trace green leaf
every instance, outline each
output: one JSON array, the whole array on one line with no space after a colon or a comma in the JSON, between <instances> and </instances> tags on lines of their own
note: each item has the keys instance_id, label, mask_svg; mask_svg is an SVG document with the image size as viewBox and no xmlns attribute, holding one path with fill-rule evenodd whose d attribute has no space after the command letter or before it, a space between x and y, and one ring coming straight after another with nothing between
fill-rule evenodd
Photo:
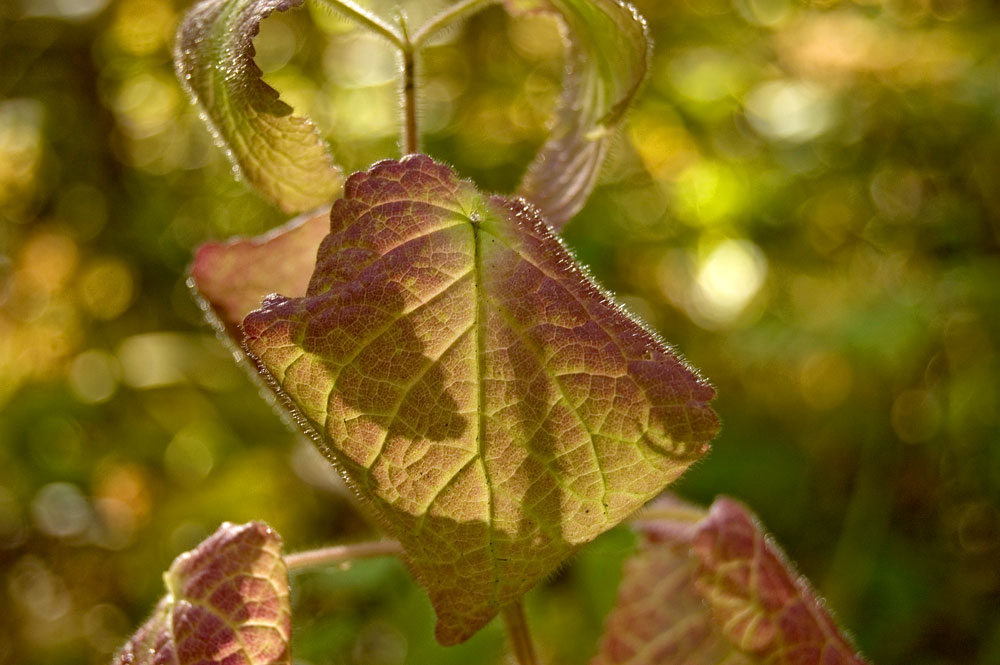
<instances>
[{"instance_id":1,"label":"green leaf","mask_svg":"<svg viewBox=\"0 0 1000 665\"><path fill-rule=\"evenodd\" d=\"M200 105L211 128L236 168L250 184L286 212L307 210L329 202L341 188L343 179L340 169L334 165L324 141L310 120L292 115L292 108L280 100L276 91L262 81L260 70L254 62L253 38L258 34L260 22L274 11L282 11L301 6L305 0L203 0L189 11L179 29L175 51L177 74L188 91Z\"/></svg>"},{"instance_id":2,"label":"green leaf","mask_svg":"<svg viewBox=\"0 0 1000 665\"><path fill-rule=\"evenodd\" d=\"M473 185L424 155L414 155L352 175L332 210L331 234L323 241L306 298L270 297L244 320L245 348L264 375L393 536L403 544L414 573L427 588L438 615L437 638L446 645L464 640L562 563L577 548L631 514L704 454L719 424L708 404L715 392L647 330L626 315L584 274L535 210L524 201L482 196Z\"/></svg>"},{"instance_id":3,"label":"green leaf","mask_svg":"<svg viewBox=\"0 0 1000 665\"><path fill-rule=\"evenodd\" d=\"M659 500L648 512L656 517L637 524L644 538L640 552L627 562L616 606L608 617L599 653L591 665L697 665L766 663L770 665L862 665L866 663L836 625L827 609L804 578L799 576L753 514L740 503L724 497L718 499L707 513L671 499Z\"/></svg>"},{"instance_id":4,"label":"green leaf","mask_svg":"<svg viewBox=\"0 0 1000 665\"><path fill-rule=\"evenodd\" d=\"M565 25L567 38L567 55L562 94L556 112L551 136L529 168L517 192L536 205L554 228L559 229L581 209L595 186L610 142L646 75L651 45L644 20L631 5L621 0L505 0L511 13L554 8Z\"/></svg>"},{"instance_id":5,"label":"green leaf","mask_svg":"<svg viewBox=\"0 0 1000 665\"><path fill-rule=\"evenodd\" d=\"M317 249L329 230L329 208L320 212L303 215L263 235L252 238L235 238L224 242L208 243L197 248L189 282L200 297L204 309L237 341L243 336L238 330L239 325L248 313L258 308L262 299L267 295L278 292L292 296L304 296L315 265Z\"/></svg>"},{"instance_id":6,"label":"green leaf","mask_svg":"<svg viewBox=\"0 0 1000 665\"><path fill-rule=\"evenodd\" d=\"M114 665L186 665L191 664L290 665L290 609L287 570L281 555L281 541L277 534L261 522L238 525L226 523L195 549L177 557L164 577L168 592L149 619L115 656Z\"/></svg>"}]
</instances>

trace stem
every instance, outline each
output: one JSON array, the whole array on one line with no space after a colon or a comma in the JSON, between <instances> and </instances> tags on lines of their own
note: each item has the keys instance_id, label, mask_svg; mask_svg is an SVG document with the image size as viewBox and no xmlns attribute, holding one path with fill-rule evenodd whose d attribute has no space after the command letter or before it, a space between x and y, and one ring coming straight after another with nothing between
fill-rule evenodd
<instances>
[{"instance_id":1,"label":"stem","mask_svg":"<svg viewBox=\"0 0 1000 665\"><path fill-rule=\"evenodd\" d=\"M403 73L402 92L404 107L403 149L404 155L419 152L419 139L417 121L416 96L416 47L409 35L405 15L401 13L398 19L402 35L402 43L401 50L403 61Z\"/></svg>"},{"instance_id":2,"label":"stem","mask_svg":"<svg viewBox=\"0 0 1000 665\"><path fill-rule=\"evenodd\" d=\"M526 620L521 599L503 608L502 614L506 631L511 642L519 665L537 665L537 662L532 641Z\"/></svg>"},{"instance_id":3,"label":"stem","mask_svg":"<svg viewBox=\"0 0 1000 665\"><path fill-rule=\"evenodd\" d=\"M403 552L399 543L395 541L371 541L358 543L334 546L299 552L285 556L285 562L289 571L295 571L309 568L336 564L352 560L370 558L388 555L397 555Z\"/></svg>"},{"instance_id":4,"label":"stem","mask_svg":"<svg viewBox=\"0 0 1000 665\"><path fill-rule=\"evenodd\" d=\"M357 5L351 0L320 0L331 9L344 15L383 37L401 50L406 48L404 38L390 25L376 15Z\"/></svg>"},{"instance_id":5,"label":"stem","mask_svg":"<svg viewBox=\"0 0 1000 665\"><path fill-rule=\"evenodd\" d=\"M688 524L697 524L707 516L707 511L700 507L678 503L674 505L655 505L645 507L636 513L629 521L633 523L647 521L663 520Z\"/></svg>"},{"instance_id":6,"label":"stem","mask_svg":"<svg viewBox=\"0 0 1000 665\"><path fill-rule=\"evenodd\" d=\"M499 1L500 0L463 0L437 14L426 23L414 34L411 42L414 48L419 48L431 37L442 28Z\"/></svg>"}]
</instances>

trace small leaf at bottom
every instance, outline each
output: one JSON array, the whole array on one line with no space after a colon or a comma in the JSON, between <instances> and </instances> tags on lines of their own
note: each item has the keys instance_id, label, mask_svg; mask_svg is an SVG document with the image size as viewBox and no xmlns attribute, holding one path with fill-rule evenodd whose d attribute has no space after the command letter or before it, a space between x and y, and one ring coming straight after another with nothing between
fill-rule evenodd
<instances>
[{"instance_id":1,"label":"small leaf at bottom","mask_svg":"<svg viewBox=\"0 0 1000 665\"><path fill-rule=\"evenodd\" d=\"M179 556L164 576L168 592L149 619L115 656L114 665L290 665L290 609L287 570L281 555L281 540L268 526L258 523L235 525L226 523L195 549Z\"/></svg>"}]
</instances>

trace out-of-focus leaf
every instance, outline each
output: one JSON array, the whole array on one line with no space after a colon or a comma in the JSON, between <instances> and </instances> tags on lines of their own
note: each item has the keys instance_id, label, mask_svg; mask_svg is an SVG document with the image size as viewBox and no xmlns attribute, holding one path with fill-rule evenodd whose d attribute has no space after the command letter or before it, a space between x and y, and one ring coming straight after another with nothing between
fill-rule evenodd
<instances>
[{"instance_id":1,"label":"out-of-focus leaf","mask_svg":"<svg viewBox=\"0 0 1000 665\"><path fill-rule=\"evenodd\" d=\"M609 617L599 653L592 665L690 665L767 663L771 665L862 665L866 663L839 630L824 605L766 533L757 519L740 503L724 497L718 499L707 513L668 498L655 503L650 512L657 517L637 523L644 540L638 553L628 561L616 606Z\"/></svg>"},{"instance_id":2,"label":"out-of-focus leaf","mask_svg":"<svg viewBox=\"0 0 1000 665\"><path fill-rule=\"evenodd\" d=\"M281 555L281 539L268 527L260 522L237 525L226 523L195 549L177 557L164 577L167 593L150 618L115 656L114 665L186 665L190 664L261 665L290 665L290 609L287 570Z\"/></svg>"},{"instance_id":3,"label":"out-of-focus leaf","mask_svg":"<svg viewBox=\"0 0 1000 665\"><path fill-rule=\"evenodd\" d=\"M262 81L260 70L254 62L253 38L258 34L260 22L274 11L283 11L303 5L304 0L203 0L189 11L179 30L175 51L175 61L178 75L189 92L200 105L211 128L238 170L251 185L288 213L307 210L329 202L341 188L343 179L340 169L334 165L324 141L309 119L292 115L292 108L280 100L276 91Z\"/></svg>"},{"instance_id":4,"label":"out-of-focus leaf","mask_svg":"<svg viewBox=\"0 0 1000 665\"><path fill-rule=\"evenodd\" d=\"M718 423L707 403L715 394L659 340L627 316L588 279L530 204L480 195L473 185L423 155L384 162L351 177L332 211L331 233L323 243L306 298L270 297L244 320L245 348L306 428L318 433L326 452L405 549L415 574L428 589L438 615L437 638L446 645L464 640L555 568L578 547L625 518L705 453Z\"/></svg>"},{"instance_id":5,"label":"out-of-focus leaf","mask_svg":"<svg viewBox=\"0 0 1000 665\"><path fill-rule=\"evenodd\" d=\"M513 13L554 8L565 25L567 49L563 88L550 137L530 166L517 192L536 205L554 228L559 229L581 209L595 186L610 140L646 75L651 45L644 20L631 5L621 0L506 0L507 9Z\"/></svg>"},{"instance_id":6,"label":"out-of-focus leaf","mask_svg":"<svg viewBox=\"0 0 1000 665\"><path fill-rule=\"evenodd\" d=\"M280 293L292 296L304 296L315 266L316 254L322 240L329 232L329 209L301 216L266 234L252 238L239 238L217 243L207 243L197 250L191 269L190 284L204 300L204 304L238 342L243 335L237 330L239 325L248 313L258 308L263 298L272 293Z\"/></svg>"}]
</instances>

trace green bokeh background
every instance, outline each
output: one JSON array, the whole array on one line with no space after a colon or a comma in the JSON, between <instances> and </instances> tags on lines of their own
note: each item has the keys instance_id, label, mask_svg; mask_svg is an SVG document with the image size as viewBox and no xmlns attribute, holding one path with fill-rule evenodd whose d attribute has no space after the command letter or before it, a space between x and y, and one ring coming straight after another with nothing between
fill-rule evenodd
<instances>
[{"instance_id":1,"label":"green bokeh background","mask_svg":"<svg viewBox=\"0 0 1000 665\"><path fill-rule=\"evenodd\" d=\"M641 0L656 46L652 70L587 208L566 228L565 239L601 282L661 333L717 386L723 428L710 456L679 481L679 492L704 504L722 492L752 505L875 664L1000 664L1000 21L1000 6L984 0ZM206 239L263 232L284 218L238 182L174 79L169 46L187 2L179 0L2 0L0 18L0 663L105 663L162 592L160 572L223 521L267 520L293 549L372 536L346 492L307 444L287 428L201 318L184 282L191 250ZM449 32L423 54L421 86L425 150L489 190L510 191L544 137L562 70L556 28L545 18L510 19L495 6ZM398 154L396 62L388 47L312 6L265 21L257 46L266 77L296 108L315 119L349 171ZM302 664L501 663L505 638L495 624L459 649L434 645L430 605L399 564L388 559L294 578L295 657ZM632 538L621 528L603 537L528 598L529 616L547 663L584 663L591 656ZM408 2L413 24L445 3ZM366 4L391 17L394 2Z\"/></svg>"}]
</instances>

